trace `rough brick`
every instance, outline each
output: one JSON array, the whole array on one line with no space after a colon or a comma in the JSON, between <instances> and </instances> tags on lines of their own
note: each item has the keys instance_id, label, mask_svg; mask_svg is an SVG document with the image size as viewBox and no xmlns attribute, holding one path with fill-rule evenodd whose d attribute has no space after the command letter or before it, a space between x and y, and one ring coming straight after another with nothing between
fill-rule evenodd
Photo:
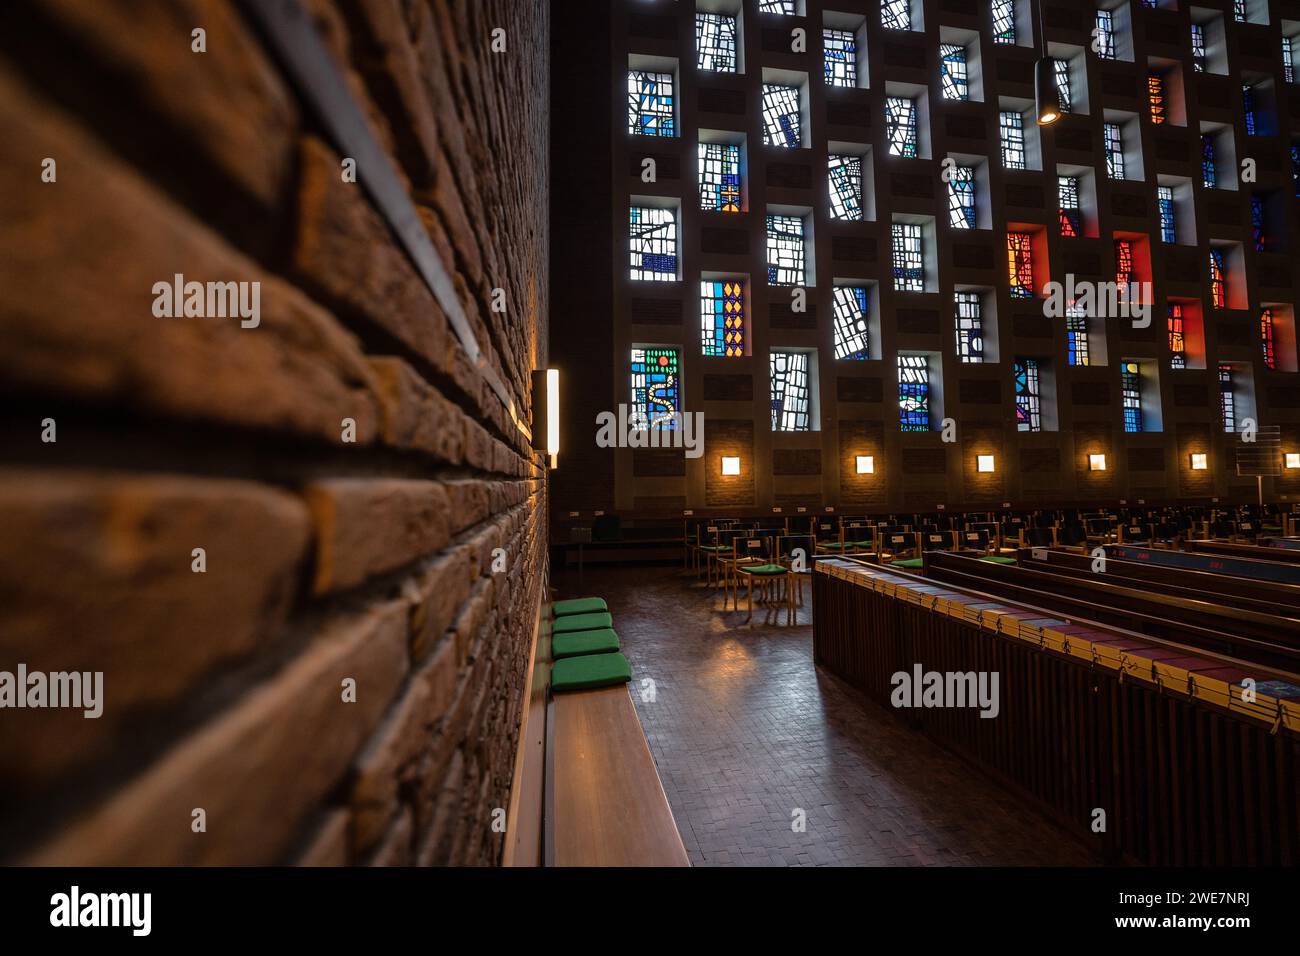
<instances>
[{"instance_id":1,"label":"rough brick","mask_svg":"<svg viewBox=\"0 0 1300 956\"><path fill-rule=\"evenodd\" d=\"M9 781L8 796L37 788L80 761L99 754L126 719L173 705L219 664L242 658L273 636L286 616L308 544L308 511L298 498L275 489L246 482L159 475L118 475L14 469L0 472L0 596L0 659L42 671L104 671L104 713L99 719L84 720L79 711L29 710L6 712L7 733L0 736L0 775ZM206 573L193 572L192 548L205 548Z\"/></svg>"},{"instance_id":2,"label":"rough brick","mask_svg":"<svg viewBox=\"0 0 1300 956\"><path fill-rule=\"evenodd\" d=\"M329 812L319 826L314 832L310 841L296 861L294 865L311 867L342 866L348 864L348 830L350 817L347 811L342 809L336 809Z\"/></svg>"},{"instance_id":3,"label":"rough brick","mask_svg":"<svg viewBox=\"0 0 1300 956\"><path fill-rule=\"evenodd\" d=\"M393 570L422 556L440 550L449 542L447 493L437 482L396 479L327 479L310 484L304 491L316 525L317 551L313 589L319 594L353 586L378 573Z\"/></svg>"},{"instance_id":4,"label":"rough brick","mask_svg":"<svg viewBox=\"0 0 1300 956\"><path fill-rule=\"evenodd\" d=\"M277 206L291 174L298 112L289 90L229 0L171 0L163 5L150 0L116 0L110 3L86 3L81 0L40 0L77 49L126 81L123 92L132 98L133 111L164 119L189 146L208 155L214 165L269 210ZM207 34L207 53L197 54L191 51L191 30L201 25Z\"/></svg>"},{"instance_id":5,"label":"rough brick","mask_svg":"<svg viewBox=\"0 0 1300 956\"><path fill-rule=\"evenodd\" d=\"M156 865L162 863L249 865L275 862L284 851L298 821L336 785L358 747L375 726L406 673L406 606L401 602L392 602L334 623L280 673L251 691L226 713L185 740L105 804L76 823L31 856L29 862L45 865ZM208 823L207 833L191 833L191 810L204 807ZM356 702L343 702L341 689L344 678L356 680Z\"/></svg>"},{"instance_id":6,"label":"rough brick","mask_svg":"<svg viewBox=\"0 0 1300 956\"><path fill-rule=\"evenodd\" d=\"M179 417L304 432L339 442L341 419L353 416L362 442L373 435L377 418L372 378L353 337L293 287L265 273L147 185L44 102L33 98L0 66L0 139L23 147L0 152L0 178L25 185L0 191L0 284L7 302L0 315L6 346L0 353L0 378L31 388L54 390L88 401L121 403ZM158 318L152 314L154 284L179 274L198 281L261 281L260 327L244 329L234 318ZM45 155L61 158L58 184L41 184L30 172Z\"/></svg>"},{"instance_id":7,"label":"rough brick","mask_svg":"<svg viewBox=\"0 0 1300 956\"><path fill-rule=\"evenodd\" d=\"M413 368L401 359L389 357L370 358L370 364L376 378L382 416L382 433L384 441L397 447L427 452L451 464L459 464L463 459L464 439L463 412L417 374Z\"/></svg>"}]
</instances>

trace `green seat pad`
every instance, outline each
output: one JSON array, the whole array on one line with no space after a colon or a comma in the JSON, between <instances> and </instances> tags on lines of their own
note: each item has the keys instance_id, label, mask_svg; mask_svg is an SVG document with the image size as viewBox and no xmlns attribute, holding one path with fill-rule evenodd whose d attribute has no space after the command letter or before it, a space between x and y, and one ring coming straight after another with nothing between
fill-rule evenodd
<instances>
[{"instance_id":1,"label":"green seat pad","mask_svg":"<svg viewBox=\"0 0 1300 956\"><path fill-rule=\"evenodd\" d=\"M551 688L553 692L560 692L611 686L628 682L631 678L630 664L621 652L611 652L572 657L557 661L553 666L551 676Z\"/></svg>"},{"instance_id":2,"label":"green seat pad","mask_svg":"<svg viewBox=\"0 0 1300 956\"><path fill-rule=\"evenodd\" d=\"M1262 525L1261 530L1265 532L1276 532L1280 533L1282 530L1281 526L1266 525Z\"/></svg>"},{"instance_id":3,"label":"green seat pad","mask_svg":"<svg viewBox=\"0 0 1300 956\"><path fill-rule=\"evenodd\" d=\"M818 542L817 547L827 550L838 550L846 546L846 545L839 542Z\"/></svg>"},{"instance_id":4,"label":"green seat pad","mask_svg":"<svg viewBox=\"0 0 1300 956\"><path fill-rule=\"evenodd\" d=\"M552 630L554 634L581 631L603 629L612 627L612 616L607 613L587 613L563 616L555 620Z\"/></svg>"},{"instance_id":5,"label":"green seat pad","mask_svg":"<svg viewBox=\"0 0 1300 956\"><path fill-rule=\"evenodd\" d=\"M701 545L699 550L715 552L731 550L730 546L720 545Z\"/></svg>"},{"instance_id":6,"label":"green seat pad","mask_svg":"<svg viewBox=\"0 0 1300 956\"><path fill-rule=\"evenodd\" d=\"M553 606L553 613L555 617L568 615L607 612L608 608L604 599L597 597L586 597L555 602Z\"/></svg>"},{"instance_id":7,"label":"green seat pad","mask_svg":"<svg viewBox=\"0 0 1300 956\"><path fill-rule=\"evenodd\" d=\"M594 630L563 633L554 635L552 641L552 656L554 660L590 654L599 654L617 652L620 647L619 638L614 630L607 628Z\"/></svg>"},{"instance_id":8,"label":"green seat pad","mask_svg":"<svg viewBox=\"0 0 1300 956\"><path fill-rule=\"evenodd\" d=\"M864 540L862 541L850 542L849 544L854 547L865 548L874 548L874 541L868 540Z\"/></svg>"},{"instance_id":9,"label":"green seat pad","mask_svg":"<svg viewBox=\"0 0 1300 956\"><path fill-rule=\"evenodd\" d=\"M979 560L1004 565L1013 565L1017 563L1016 559L1011 557L995 555L990 555L979 558Z\"/></svg>"},{"instance_id":10,"label":"green seat pad","mask_svg":"<svg viewBox=\"0 0 1300 956\"><path fill-rule=\"evenodd\" d=\"M764 575L775 575L785 573L789 570L785 567L778 564L765 564L759 565L740 566L737 570L747 574Z\"/></svg>"},{"instance_id":11,"label":"green seat pad","mask_svg":"<svg viewBox=\"0 0 1300 956\"><path fill-rule=\"evenodd\" d=\"M919 558L904 559L891 561L891 566L907 569L921 569L924 565L923 558Z\"/></svg>"}]
</instances>

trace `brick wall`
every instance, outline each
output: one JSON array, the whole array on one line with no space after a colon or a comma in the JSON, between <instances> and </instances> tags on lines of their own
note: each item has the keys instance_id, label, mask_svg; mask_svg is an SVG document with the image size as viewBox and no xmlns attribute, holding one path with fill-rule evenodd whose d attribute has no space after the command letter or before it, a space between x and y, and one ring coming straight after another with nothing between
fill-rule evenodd
<instances>
[{"instance_id":1,"label":"brick wall","mask_svg":"<svg viewBox=\"0 0 1300 956\"><path fill-rule=\"evenodd\" d=\"M545 476L522 431L363 189L341 176L342 155L235 0L24 1L10 5L0 50L0 341L0 671L103 671L103 716L85 720L80 710L0 709L0 843L6 859L80 864L499 863L503 842L491 819L510 799L520 715L545 573ZM529 418L529 371L547 363L548 10L541 0L303 0L311 19L407 187L488 367L525 424ZM260 282L260 325L241 329L238 318L156 318L153 285L181 273L186 280ZM506 52L491 52L491 32L505 30ZM192 51L193 29L205 30L206 52ZM57 161L55 181L42 181L44 159Z\"/></svg>"}]
</instances>

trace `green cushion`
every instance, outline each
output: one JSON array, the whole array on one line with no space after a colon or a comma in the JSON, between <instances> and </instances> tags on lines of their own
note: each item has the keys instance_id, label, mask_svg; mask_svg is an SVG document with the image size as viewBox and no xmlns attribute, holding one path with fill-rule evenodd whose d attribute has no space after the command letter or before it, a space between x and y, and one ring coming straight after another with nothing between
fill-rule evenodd
<instances>
[{"instance_id":1,"label":"green cushion","mask_svg":"<svg viewBox=\"0 0 1300 956\"><path fill-rule=\"evenodd\" d=\"M608 608L604 599L597 597L586 597L555 602L553 606L553 613L555 617L568 615L607 612Z\"/></svg>"},{"instance_id":2,"label":"green cushion","mask_svg":"<svg viewBox=\"0 0 1300 956\"><path fill-rule=\"evenodd\" d=\"M721 545L701 545L699 550L715 552L727 550L731 550L731 546Z\"/></svg>"},{"instance_id":3,"label":"green cushion","mask_svg":"<svg viewBox=\"0 0 1300 956\"><path fill-rule=\"evenodd\" d=\"M737 570L747 574L764 575L776 575L785 573L789 570L782 565L776 564L765 564L763 565L751 565L738 567Z\"/></svg>"},{"instance_id":4,"label":"green cushion","mask_svg":"<svg viewBox=\"0 0 1300 956\"><path fill-rule=\"evenodd\" d=\"M612 617L607 613L589 613L583 614L570 615L556 619L552 628L553 634L601 629L612 627Z\"/></svg>"},{"instance_id":5,"label":"green cushion","mask_svg":"<svg viewBox=\"0 0 1300 956\"><path fill-rule=\"evenodd\" d=\"M891 561L891 566L908 569L923 569L924 563L922 558L911 558Z\"/></svg>"},{"instance_id":6,"label":"green cushion","mask_svg":"<svg viewBox=\"0 0 1300 956\"><path fill-rule=\"evenodd\" d=\"M630 664L621 652L612 652L573 657L557 661L553 666L551 676L551 687L553 692L560 692L603 687L625 683L631 679Z\"/></svg>"},{"instance_id":7,"label":"green cushion","mask_svg":"<svg viewBox=\"0 0 1300 956\"><path fill-rule=\"evenodd\" d=\"M980 558L979 560L1004 565L1013 565L1017 563L1017 559L1005 556L989 555Z\"/></svg>"},{"instance_id":8,"label":"green cushion","mask_svg":"<svg viewBox=\"0 0 1300 956\"><path fill-rule=\"evenodd\" d=\"M554 660L590 654L617 652L621 646L615 630L607 629L563 633L554 635L552 641L552 656Z\"/></svg>"},{"instance_id":9,"label":"green cushion","mask_svg":"<svg viewBox=\"0 0 1300 956\"><path fill-rule=\"evenodd\" d=\"M874 548L874 541L868 540L850 542L851 546L862 548Z\"/></svg>"},{"instance_id":10,"label":"green cushion","mask_svg":"<svg viewBox=\"0 0 1300 956\"><path fill-rule=\"evenodd\" d=\"M837 541L835 542L818 542L817 547L827 550L838 550L846 546Z\"/></svg>"}]
</instances>

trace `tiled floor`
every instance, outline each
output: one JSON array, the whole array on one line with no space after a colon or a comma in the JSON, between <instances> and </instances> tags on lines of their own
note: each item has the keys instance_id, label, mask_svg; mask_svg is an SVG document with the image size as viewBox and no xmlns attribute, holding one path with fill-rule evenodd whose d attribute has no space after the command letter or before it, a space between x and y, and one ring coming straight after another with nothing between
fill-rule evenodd
<instances>
[{"instance_id":1,"label":"tiled floor","mask_svg":"<svg viewBox=\"0 0 1300 956\"><path fill-rule=\"evenodd\" d=\"M587 569L581 592L606 597L633 670L638 711L688 853L694 865L1087 865L1090 861L1083 848L1002 789L841 682L813 666L810 606L801 609L796 627L775 626L757 613L751 626L742 623L746 612L721 611L722 600L670 566ZM569 572L554 579L561 597L578 596L576 574ZM802 810L807 829L797 833L792 823ZM653 680L653 700L641 682Z\"/></svg>"}]
</instances>

